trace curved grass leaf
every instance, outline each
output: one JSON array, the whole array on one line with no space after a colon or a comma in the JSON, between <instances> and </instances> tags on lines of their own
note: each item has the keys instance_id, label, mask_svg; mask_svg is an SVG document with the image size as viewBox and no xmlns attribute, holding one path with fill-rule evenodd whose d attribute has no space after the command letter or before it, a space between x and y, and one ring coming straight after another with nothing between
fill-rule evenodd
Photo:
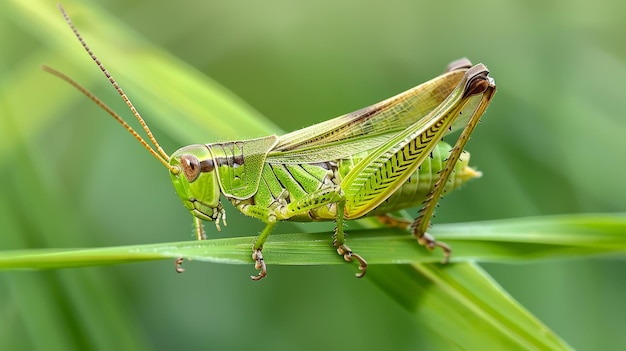
<instances>
[{"instance_id":1,"label":"curved grass leaf","mask_svg":"<svg viewBox=\"0 0 626 351\"><path fill-rule=\"evenodd\" d=\"M511 262L535 259L558 259L594 255L625 254L626 247L626 216L622 214L607 215L599 214L557 216L437 225L431 233L453 247L452 262L476 261L481 262ZM8 251L0 252L0 269L40 268L58 268L123 263L169 258L185 257L190 260L235 264L251 264L250 251L256 237L238 237L233 238L100 248L80 249L51 249ZM370 265L434 263L441 260L441 252L430 252L416 244L415 239L403 230L386 228L354 230L350 231L349 243L353 250L366 258ZM278 234L270 236L264 249L266 263L282 265L315 265L344 264L343 260L331 249L329 232Z\"/></svg>"},{"instance_id":2,"label":"curved grass leaf","mask_svg":"<svg viewBox=\"0 0 626 351\"><path fill-rule=\"evenodd\" d=\"M383 229L351 230L350 245L370 262L368 277L401 305L429 321L426 327L451 344L477 349L486 342L484 335L489 335L490 345L505 349L569 349L567 345L519 305L478 267L472 261L508 262L536 259L551 259L603 254L624 254L626 250L626 216L622 214L606 215L589 215L559 216L440 225L432 232L440 238L444 238L455 248L453 261L466 263L437 264L438 256L419 247L411 236L401 230ZM76 267L181 257L193 260L235 264L251 264L250 249L254 237L233 238L92 249L32 250L0 252L0 269L51 268ZM346 264L330 247L328 233L272 235L264 248L267 264L301 265ZM469 322L473 323L471 333L458 332Z\"/></svg>"}]
</instances>

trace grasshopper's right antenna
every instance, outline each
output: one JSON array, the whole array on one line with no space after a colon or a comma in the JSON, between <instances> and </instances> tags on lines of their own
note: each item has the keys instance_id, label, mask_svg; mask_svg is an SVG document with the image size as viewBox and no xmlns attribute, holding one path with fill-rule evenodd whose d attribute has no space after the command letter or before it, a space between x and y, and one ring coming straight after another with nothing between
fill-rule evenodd
<instances>
[{"instance_id":1,"label":"grasshopper's right antenna","mask_svg":"<svg viewBox=\"0 0 626 351\"><path fill-rule=\"evenodd\" d=\"M176 174L180 172L179 168L169 164L169 155L162 149L146 123L122 89L100 61L91 50L73 24L69 16L60 3L58 6L66 21L83 47L92 59L98 66L122 98L145 131L149 139L156 149L152 148L136 131L115 112L103 102L81 85L66 75L48 66L43 66L44 70L62 79L70 84L94 102L108 113L115 119L132 135L155 157L171 171Z\"/></svg>"}]
</instances>

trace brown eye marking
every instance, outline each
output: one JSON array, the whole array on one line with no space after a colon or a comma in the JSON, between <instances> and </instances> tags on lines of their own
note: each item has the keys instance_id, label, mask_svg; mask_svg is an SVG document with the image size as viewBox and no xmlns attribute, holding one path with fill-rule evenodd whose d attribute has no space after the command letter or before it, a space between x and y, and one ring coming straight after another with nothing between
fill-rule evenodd
<instances>
[{"instance_id":1,"label":"brown eye marking","mask_svg":"<svg viewBox=\"0 0 626 351\"><path fill-rule=\"evenodd\" d=\"M180 155L180 159L183 173L189 182L192 182L197 179L200 174L201 170L200 164L199 160L195 156L188 154Z\"/></svg>"}]
</instances>

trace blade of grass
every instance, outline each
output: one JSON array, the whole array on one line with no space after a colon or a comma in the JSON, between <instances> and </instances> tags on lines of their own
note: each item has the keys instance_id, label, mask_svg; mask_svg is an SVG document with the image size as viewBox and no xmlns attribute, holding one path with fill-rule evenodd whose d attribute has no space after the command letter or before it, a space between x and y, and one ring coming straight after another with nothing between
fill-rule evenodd
<instances>
[{"instance_id":1,"label":"blade of grass","mask_svg":"<svg viewBox=\"0 0 626 351\"><path fill-rule=\"evenodd\" d=\"M570 350L569 346L515 301L494 281L475 264L467 262L447 265L431 264L396 265L385 266L385 270L378 270L370 272L370 279L406 309L413 312L424 327L448 342L446 349L457 349L468 350L486 348L504 350ZM470 329L472 332L457 332ZM487 344L484 336L489 335Z\"/></svg>"},{"instance_id":2,"label":"blade of grass","mask_svg":"<svg viewBox=\"0 0 626 351\"><path fill-rule=\"evenodd\" d=\"M485 343L485 335L489 335L489 344L504 349L570 349L567 345L519 305L477 266L470 261L483 259L496 262L505 262L538 259L551 259L599 254L625 253L626 246L626 216L622 214L605 215L592 214L588 215L559 216L441 225L433 232L454 242L456 263L448 265L428 263L440 259L416 245L413 238L399 230L379 229L357 230L351 232L351 245L368 259L372 265L369 270L368 278L406 309L415 313L426 327L453 345L476 349ZM0 253L0 269L77 267L81 266L132 262L184 256L189 259L222 263L250 264L250 246L255 237L244 237L213 240L77 250L31 250ZM273 235L265 247L267 263L296 265L345 264L330 248L328 233L304 234ZM472 323L471 333L458 332L467 327L467 323Z\"/></svg>"},{"instance_id":3,"label":"blade of grass","mask_svg":"<svg viewBox=\"0 0 626 351\"><path fill-rule=\"evenodd\" d=\"M452 258L454 262L476 261L497 262L517 262L538 259L558 259L596 255L623 254L626 249L626 216L622 214L591 214L587 215L557 216L439 225L431 232L439 238L444 238L454 249ZM250 248L256 237L233 238L100 248L82 249L41 249L8 251L0 252L0 269L50 268L77 267L183 257L191 260L235 264L250 264ZM403 230L382 228L354 230L350 232L350 246L372 265L433 263L441 260L441 252L426 250L415 243L415 239ZM285 265L315 265L344 264L343 260L330 249L330 238L328 232L279 234L271 236L264 248L267 263Z\"/></svg>"}]
</instances>

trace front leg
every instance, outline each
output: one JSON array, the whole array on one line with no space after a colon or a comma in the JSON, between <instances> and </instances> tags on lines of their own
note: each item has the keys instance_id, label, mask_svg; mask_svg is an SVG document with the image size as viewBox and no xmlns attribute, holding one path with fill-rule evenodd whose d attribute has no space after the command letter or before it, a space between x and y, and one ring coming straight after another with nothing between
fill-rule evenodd
<instances>
[{"instance_id":1,"label":"front leg","mask_svg":"<svg viewBox=\"0 0 626 351\"><path fill-rule=\"evenodd\" d=\"M202 221L200 218L193 216L194 224L194 229L195 235L197 240L206 240L207 238L203 226ZM175 271L178 273L182 273L186 270L181 266L184 261L184 257L178 257L175 261ZM223 213L224 224L226 224L225 217L225 213ZM218 222L215 223L219 231L220 229ZM219 217L218 220L219 222Z\"/></svg>"},{"instance_id":2,"label":"front leg","mask_svg":"<svg viewBox=\"0 0 626 351\"><path fill-rule=\"evenodd\" d=\"M251 276L252 280L257 281L262 279L267 276L267 268L262 253L263 246L270 234L273 228L276 224L276 216L274 211L266 207L240 203L235 206L245 215L257 218L262 220L267 224L253 245L252 250L252 258L255 262L255 269L259 270L259 273L255 276Z\"/></svg>"}]
</instances>

